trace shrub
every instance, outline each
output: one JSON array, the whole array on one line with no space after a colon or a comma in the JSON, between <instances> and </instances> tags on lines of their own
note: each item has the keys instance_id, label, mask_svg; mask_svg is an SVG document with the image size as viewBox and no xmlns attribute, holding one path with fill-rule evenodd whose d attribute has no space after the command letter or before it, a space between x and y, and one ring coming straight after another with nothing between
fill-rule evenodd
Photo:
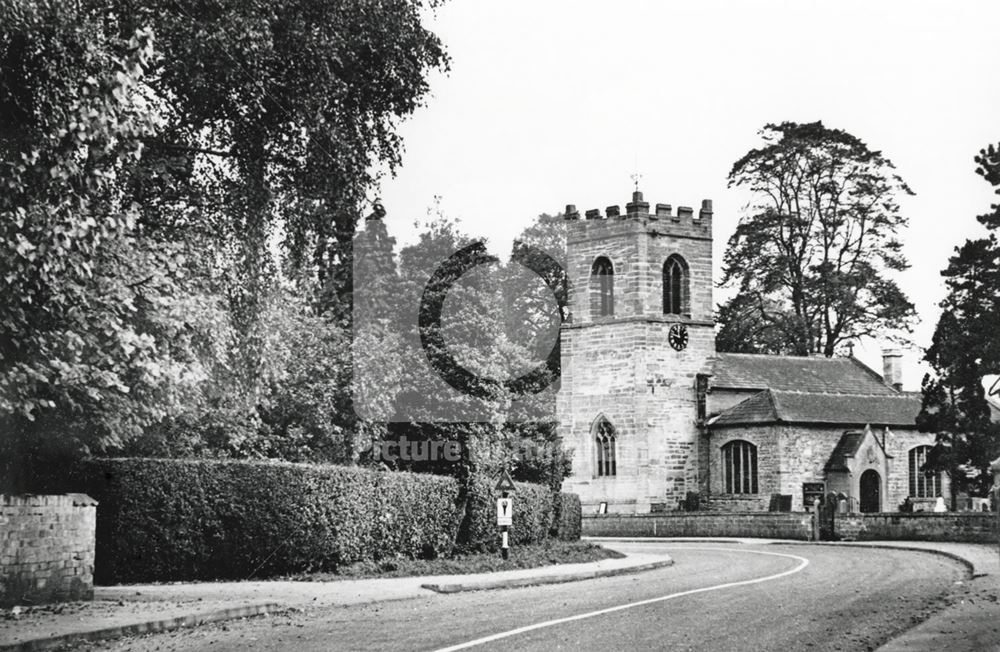
<instances>
[{"instance_id":1,"label":"shrub","mask_svg":"<svg viewBox=\"0 0 1000 652\"><path fill-rule=\"evenodd\" d=\"M449 551L457 528L457 481L446 477L405 473L389 473L349 467L261 462L117 458L92 460L79 465L67 489L86 492L98 500L96 578L98 583L112 583L175 580L238 579L314 570L334 570L340 565L402 554L413 557Z\"/></svg>"},{"instance_id":2,"label":"shrub","mask_svg":"<svg viewBox=\"0 0 1000 652\"><path fill-rule=\"evenodd\" d=\"M555 495L556 501L556 512L552 534L556 538L566 541L575 541L580 539L582 530L582 507L580 498L577 494L569 493L560 493Z\"/></svg>"},{"instance_id":3,"label":"shrub","mask_svg":"<svg viewBox=\"0 0 1000 652\"><path fill-rule=\"evenodd\" d=\"M494 489L495 478L476 476L471 481L466 516L458 546L461 552L497 551L500 546L499 528L496 524L496 501L501 495ZM513 494L513 510L510 537L511 546L545 541L553 522L553 503L551 489L542 485L517 482Z\"/></svg>"}]
</instances>

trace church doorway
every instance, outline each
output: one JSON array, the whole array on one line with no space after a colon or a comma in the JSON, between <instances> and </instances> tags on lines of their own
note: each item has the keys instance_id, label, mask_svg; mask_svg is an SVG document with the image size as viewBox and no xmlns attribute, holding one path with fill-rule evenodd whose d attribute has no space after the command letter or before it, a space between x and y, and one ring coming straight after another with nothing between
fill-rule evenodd
<instances>
[{"instance_id":1,"label":"church doorway","mask_svg":"<svg viewBox=\"0 0 1000 652\"><path fill-rule=\"evenodd\" d=\"M862 473L860 480L860 504L859 508L862 513L866 513L879 512L881 507L880 501L881 485L881 478L877 471L870 469Z\"/></svg>"}]
</instances>

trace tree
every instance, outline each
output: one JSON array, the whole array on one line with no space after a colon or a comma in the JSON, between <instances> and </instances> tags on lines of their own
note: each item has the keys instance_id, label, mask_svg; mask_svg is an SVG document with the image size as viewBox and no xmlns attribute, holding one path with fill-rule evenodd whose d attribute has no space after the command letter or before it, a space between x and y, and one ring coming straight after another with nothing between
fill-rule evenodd
<instances>
[{"instance_id":1,"label":"tree","mask_svg":"<svg viewBox=\"0 0 1000 652\"><path fill-rule=\"evenodd\" d=\"M997 335L997 325L1000 321L1000 244L996 235L1000 226L1000 204L993 204L990 212L976 217L989 231L987 237L967 240L956 252L942 272L949 293L941 303L942 312L924 359L932 366L932 373L925 375L922 387L922 409L917 422L921 431L937 433L937 443L928 458L925 470L947 472L951 478L953 510L960 490L985 496L993 482L988 463L1000 453L1000 424L994 422L981 385L982 376L1000 370L1000 339ZM1000 149L992 145L975 156L976 172L1000 192Z\"/></svg>"},{"instance_id":2,"label":"tree","mask_svg":"<svg viewBox=\"0 0 1000 652\"><path fill-rule=\"evenodd\" d=\"M740 326L732 319L749 311L758 327L779 334L784 348L797 355L820 353L831 357L842 344L865 335L885 336L890 331L909 331L915 308L888 274L908 268L897 234L907 224L895 199L898 194L913 195L887 158L844 131L826 128L821 122L802 124L787 122L766 125L760 133L766 143L737 160L729 174L729 187L746 187L754 196L727 245L722 283L737 286L738 293L721 311L723 342L736 340Z\"/></svg>"},{"instance_id":3,"label":"tree","mask_svg":"<svg viewBox=\"0 0 1000 652\"><path fill-rule=\"evenodd\" d=\"M155 73L155 89L170 103L169 130L150 146L184 156L205 166L206 189L214 190L228 231L240 245L239 257L254 283L266 261L266 248L273 224L283 221L289 264L313 271L320 290L328 291L328 303L343 298L350 288L350 252L360 205L376 179L373 168L381 164L393 169L400 161L401 143L395 129L400 118L416 110L428 90L427 76L430 70L448 66L441 41L421 24L421 11L437 6L436 0L392 0L374 3L363 0L294 0L278 4L265 0L193 4L159 0L117 0L116 7L138 24L152 25L161 38L164 55ZM240 301L252 307L255 288L248 287Z\"/></svg>"},{"instance_id":4,"label":"tree","mask_svg":"<svg viewBox=\"0 0 1000 652\"><path fill-rule=\"evenodd\" d=\"M36 458L57 452L69 454L116 445L185 405L197 384L210 372L220 348L213 332L221 310L197 280L181 293L187 266L182 247L149 242L139 221L139 209L122 189L139 164L142 142L160 129L143 82L155 56L153 35L144 29L109 36L103 17L71 3L25 3L0 9L0 101L5 119L0 130L0 291L0 452L8 487L24 487Z\"/></svg>"},{"instance_id":5,"label":"tree","mask_svg":"<svg viewBox=\"0 0 1000 652\"><path fill-rule=\"evenodd\" d=\"M547 395L523 397L502 381L543 364L549 352L536 346L536 334L521 332L536 311L543 313L552 311L543 305L543 293L552 294L542 281L526 287L521 264L486 263L485 253L476 251L476 241L461 231L458 224L433 210L417 242L400 250L397 273L391 239L380 220L371 220L356 243L355 336L363 336L374 328L382 337L368 337L366 346L355 354L356 388L372 394L361 397L365 413L381 414L388 423L384 432L375 433L378 424L370 423L373 444L380 438L413 442L457 441L461 445L462 459L387 460L394 468L450 474L465 482L479 474L493 475L501 468L511 469L517 478L545 482L558 487L569 468L556 433L553 409L544 410L546 402L554 404L551 388ZM433 310L431 303L441 307L440 337L423 337L419 310ZM498 305L510 306L510 310L496 311ZM510 321L511 310L522 318ZM539 415L550 415L548 420L532 419ZM470 268L464 266L474 259L478 263ZM429 301L420 308L421 297Z\"/></svg>"},{"instance_id":6,"label":"tree","mask_svg":"<svg viewBox=\"0 0 1000 652\"><path fill-rule=\"evenodd\" d=\"M221 437L221 449L263 450L243 445L258 435L261 415L284 431L299 399L320 400L320 385L290 399L289 412L275 406L274 369L267 369L268 319L275 317L273 302L286 292L272 250L280 231L287 270L314 315L326 313L320 332L350 324L351 240L361 205L379 177L377 169L393 170L401 158L397 122L422 103L430 70L448 68L442 45L421 23L422 12L436 0L316 0L180 3L163 0L88 0L70 3L23 1L0 6L0 214L0 291L15 299L0 308L0 413L4 434L18 432L22 444L34 446L43 432L78 449L117 450L130 438L183 417L221 434L234 422L246 437ZM323 363L316 357L291 376L306 381ZM297 306L279 317L299 326L307 320ZM335 410L351 413L350 403L337 399ZM23 446L4 459L23 460ZM344 349L336 338L322 345ZM345 371L331 368L327 381Z\"/></svg>"},{"instance_id":7,"label":"tree","mask_svg":"<svg viewBox=\"0 0 1000 652\"><path fill-rule=\"evenodd\" d=\"M783 355L792 354L795 350L784 335L791 326L785 321L786 313L773 299L758 298L747 294L738 294L719 307L716 320L721 326L716 335L716 349L722 352Z\"/></svg>"}]
</instances>

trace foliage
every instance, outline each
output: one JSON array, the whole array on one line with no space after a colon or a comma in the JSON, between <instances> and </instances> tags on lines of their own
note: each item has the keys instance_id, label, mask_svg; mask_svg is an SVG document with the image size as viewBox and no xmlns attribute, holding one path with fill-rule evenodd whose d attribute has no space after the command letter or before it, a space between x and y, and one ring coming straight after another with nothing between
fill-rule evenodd
<instances>
[{"instance_id":1,"label":"foliage","mask_svg":"<svg viewBox=\"0 0 1000 652\"><path fill-rule=\"evenodd\" d=\"M467 513L459 531L458 550L464 552L497 551L501 545L496 522L496 501L501 495L495 490L496 478L484 475L476 475L470 481L467 502ZM515 483L516 490L511 494L513 498L512 524L510 528L510 542L512 546L543 541L547 537L552 526L554 513L553 494L547 487L526 483Z\"/></svg>"},{"instance_id":2,"label":"foliage","mask_svg":"<svg viewBox=\"0 0 1000 652\"><path fill-rule=\"evenodd\" d=\"M582 531L582 507L579 495L564 492L556 495L556 514L554 521L552 535L557 538L564 541L579 541Z\"/></svg>"},{"instance_id":3,"label":"foliage","mask_svg":"<svg viewBox=\"0 0 1000 652\"><path fill-rule=\"evenodd\" d=\"M110 34L101 15L73 3L21 3L3 8L0 33L0 84L5 118L0 135L0 290L5 298L0 308L0 448L15 485L22 483L36 457L115 445L183 407L196 385L210 373L222 349L216 323L224 320L221 307L201 280L187 281L188 264L181 246L150 241L140 219L140 211L122 186L140 164L143 141L160 130L145 83L156 58L152 33L144 28Z\"/></svg>"},{"instance_id":4,"label":"foliage","mask_svg":"<svg viewBox=\"0 0 1000 652\"><path fill-rule=\"evenodd\" d=\"M534 310L546 311L543 293L549 295L548 304L553 305L549 288L542 282L530 285L510 271L520 264L484 264L464 273L458 267L450 278L428 281L444 260L476 243L455 222L433 212L417 242L400 250L397 264L393 244L380 220L372 220L356 240L355 337L364 336L369 328L379 331L380 348L355 348L356 388L365 389L385 405L366 398L367 408L383 415L389 426L372 436L373 443L381 437L395 442L404 437L411 442L457 441L463 454L460 460L395 460L394 468L445 473L464 480L480 473L495 475L502 467L511 470L517 479L547 484L557 491L569 469L569 456L562 448L554 417L554 391L520 398L500 381L544 363L549 351L533 344L544 339L519 330ZM442 304L442 343L423 347L417 310L421 296L434 298ZM472 380L460 374L449 380L454 392L428 364L428 358L444 360L453 354L461 367L477 374ZM548 316L548 324L558 329L559 319L557 314ZM546 225L541 225L534 237L552 232ZM510 311L496 311L496 305L513 306ZM512 311L525 318L510 320Z\"/></svg>"},{"instance_id":5,"label":"foliage","mask_svg":"<svg viewBox=\"0 0 1000 652\"><path fill-rule=\"evenodd\" d=\"M716 322L721 325L716 335L716 349L725 352L781 355L793 354L797 349L786 337L781 321L783 313L780 302L771 299L755 297L741 292L719 307L716 317Z\"/></svg>"},{"instance_id":6,"label":"foliage","mask_svg":"<svg viewBox=\"0 0 1000 652\"><path fill-rule=\"evenodd\" d=\"M1000 319L1000 243L997 238L1000 227L1000 204L993 204L989 212L976 218L988 229L987 237L969 240L956 250L942 274L949 292L941 304L942 312L925 358L934 371L924 377L922 410L917 420L921 431L937 433L937 444L928 457L927 471L946 471L951 477L953 502L960 490L984 496L993 482L988 470L990 461L1000 455L1000 424L996 423L984 396L982 376L1000 371L1000 341L995 332ZM976 172L1000 192L1000 151L991 145L975 156Z\"/></svg>"},{"instance_id":7,"label":"foliage","mask_svg":"<svg viewBox=\"0 0 1000 652\"><path fill-rule=\"evenodd\" d=\"M87 0L71 3L17 1L0 6L0 183L0 291L13 299L0 307L0 456L17 470L28 457L51 454L50 447L78 452L116 450L143 432L153 448L238 456L283 456L295 459L354 459L358 450L344 428L356 431L347 388L351 375L343 329L350 316L350 241L361 203L383 170L393 171L402 153L395 126L424 100L430 70L448 68L441 42L421 24L422 15L436 0L251 2L195 4L150 0ZM292 288L281 282L273 254L281 244ZM283 310L288 291L304 299ZM287 327L294 336L287 344L274 329Z\"/></svg>"},{"instance_id":8,"label":"foliage","mask_svg":"<svg viewBox=\"0 0 1000 652\"><path fill-rule=\"evenodd\" d=\"M261 322L264 358L256 394L244 397L235 382L228 382L224 373L217 374L213 382L204 384L198 401L182 414L156 424L120 449L122 454L144 456L280 459L288 461L349 463L357 457L357 428L350 406L349 360L351 343L343 330L329 319L315 314L302 300L286 290L277 292L268 300ZM369 349L373 354L379 350L379 342L368 342Z\"/></svg>"},{"instance_id":9,"label":"foliage","mask_svg":"<svg viewBox=\"0 0 1000 652\"><path fill-rule=\"evenodd\" d=\"M450 551L457 522L455 503L458 487L454 480L438 476L380 472L350 467L275 463L114 458L83 462L72 478L56 478L54 489L84 491L99 501L95 579L99 583L226 579L242 579L308 571L335 570L344 564L397 556L433 556Z\"/></svg>"},{"instance_id":10,"label":"foliage","mask_svg":"<svg viewBox=\"0 0 1000 652\"><path fill-rule=\"evenodd\" d=\"M182 155L203 167L202 190L217 202L217 222L238 245L235 253L243 281L232 293L234 308L248 321L258 315L268 269L268 243L276 223L282 223L287 260L292 269L309 271L326 307L336 310L339 318L349 317L350 249L359 207L376 179L372 170L381 164L392 170L400 162L401 143L396 131L399 118L413 113L428 92L428 71L448 67L441 41L421 25L422 11L436 6L436 1L401 0L373 3L363 0L294 0L277 5L263 0L201 4L149 0L139 3L121 0L136 23L152 25L162 40L165 57L156 78L158 92L170 100L170 130L155 144L160 150Z\"/></svg>"},{"instance_id":11,"label":"foliage","mask_svg":"<svg viewBox=\"0 0 1000 652\"><path fill-rule=\"evenodd\" d=\"M802 356L818 352L831 357L841 344L866 335L885 336L888 331L908 331L915 312L911 303L888 274L908 268L896 235L907 224L895 199L898 194L914 194L895 172L891 161L850 134L815 123L767 124L761 132L765 144L736 161L729 175L729 187L746 187L754 197L729 241L725 255L723 283L737 286L738 294L722 311L721 342L739 344L740 317L748 311L754 313L753 328L767 337L751 347L776 348L775 334L780 334L781 348Z\"/></svg>"}]
</instances>

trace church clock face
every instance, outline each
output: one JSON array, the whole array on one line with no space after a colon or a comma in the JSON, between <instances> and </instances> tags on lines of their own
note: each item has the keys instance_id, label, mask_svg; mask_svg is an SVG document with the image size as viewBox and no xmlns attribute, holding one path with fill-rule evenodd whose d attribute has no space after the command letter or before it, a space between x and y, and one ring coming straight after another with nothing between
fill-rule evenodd
<instances>
[{"instance_id":1,"label":"church clock face","mask_svg":"<svg viewBox=\"0 0 1000 652\"><path fill-rule=\"evenodd\" d=\"M688 331L686 326L682 324L675 324L670 327L668 334L668 342L673 349L680 351L686 348L688 341Z\"/></svg>"}]
</instances>

